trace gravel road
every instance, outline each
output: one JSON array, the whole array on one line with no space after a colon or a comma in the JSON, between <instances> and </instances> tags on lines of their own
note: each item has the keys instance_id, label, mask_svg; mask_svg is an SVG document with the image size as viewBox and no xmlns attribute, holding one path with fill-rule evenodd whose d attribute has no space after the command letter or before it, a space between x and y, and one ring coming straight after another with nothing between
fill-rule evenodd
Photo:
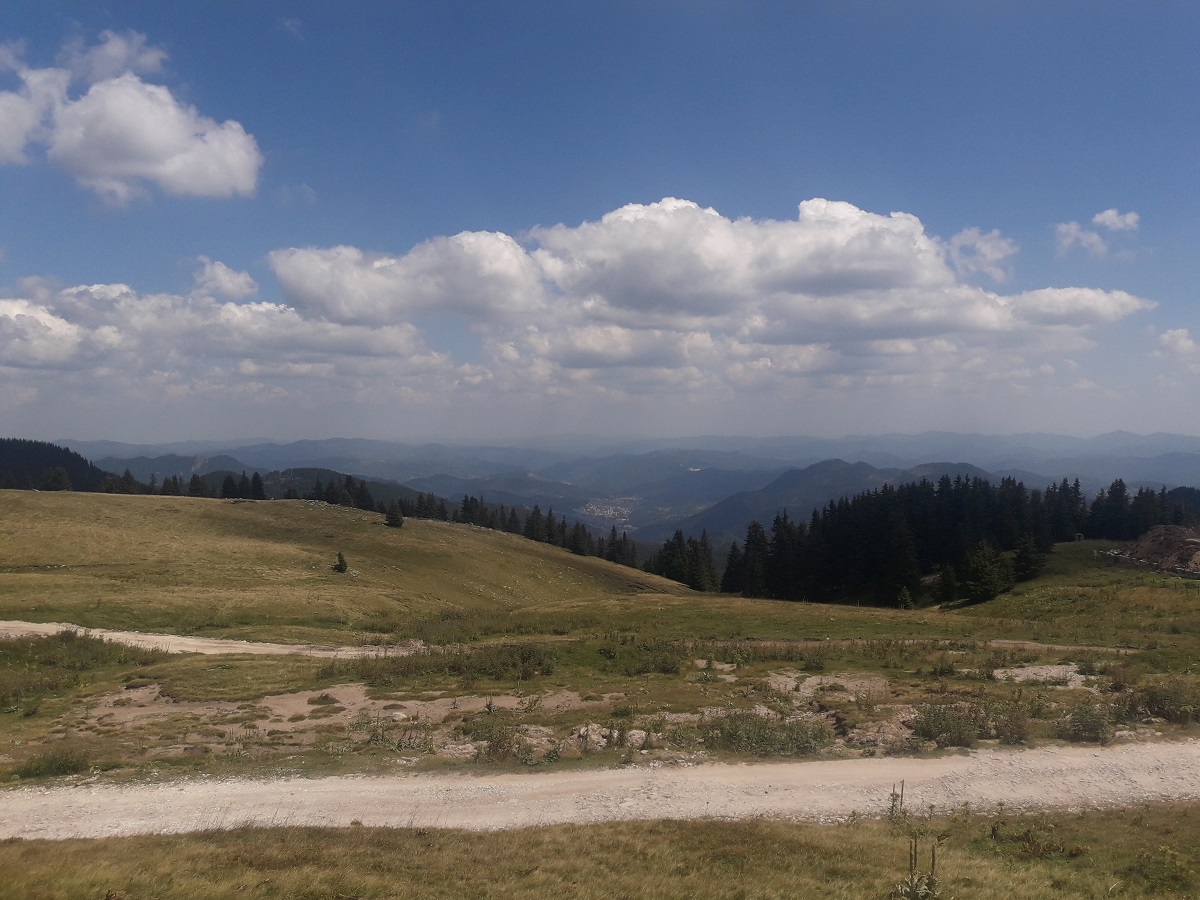
<instances>
[{"instance_id":1,"label":"gravel road","mask_svg":"<svg viewBox=\"0 0 1200 900\"><path fill-rule=\"evenodd\" d=\"M411 653L421 642L413 641L398 645L379 646L371 645L348 646L283 644L140 632L119 631L99 628L88 629L69 623L35 623L22 621L0 620L0 638L53 635L63 631L77 631L98 638L120 644L160 650L171 653L195 653L205 655L251 654L272 656L293 654L329 658L370 657Z\"/></svg>"},{"instance_id":2,"label":"gravel road","mask_svg":"<svg viewBox=\"0 0 1200 900\"><path fill-rule=\"evenodd\" d=\"M906 809L916 812L962 808L1071 808L1137 804L1146 801L1200 798L1200 742L1193 740L1097 748L1060 747L1029 750L987 750L932 759L867 759L746 765L706 765L476 776L439 774L275 780L201 779L154 784L19 788L0 792L0 839L15 837L53 839L194 831L247 824L288 825L435 827L492 830L561 823L586 823L624 819L769 818L825 820L886 813L893 786L905 781Z\"/></svg>"}]
</instances>

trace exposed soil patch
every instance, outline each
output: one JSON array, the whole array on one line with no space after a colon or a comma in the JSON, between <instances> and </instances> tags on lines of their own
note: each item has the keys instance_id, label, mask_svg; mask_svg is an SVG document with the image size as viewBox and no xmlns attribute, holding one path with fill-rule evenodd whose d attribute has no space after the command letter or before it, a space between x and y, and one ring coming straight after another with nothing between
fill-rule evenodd
<instances>
[{"instance_id":1,"label":"exposed soil patch","mask_svg":"<svg viewBox=\"0 0 1200 900\"><path fill-rule=\"evenodd\" d=\"M1116 563L1143 565L1169 572L1200 577L1200 533L1193 529L1180 526L1162 525L1153 528L1131 545L1105 554Z\"/></svg>"}]
</instances>

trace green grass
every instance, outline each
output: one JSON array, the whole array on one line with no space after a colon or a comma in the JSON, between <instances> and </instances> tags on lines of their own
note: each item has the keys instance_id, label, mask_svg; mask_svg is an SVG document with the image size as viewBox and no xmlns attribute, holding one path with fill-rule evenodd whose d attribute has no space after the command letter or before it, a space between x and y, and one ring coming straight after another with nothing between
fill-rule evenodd
<instances>
[{"instance_id":1,"label":"green grass","mask_svg":"<svg viewBox=\"0 0 1200 900\"><path fill-rule=\"evenodd\" d=\"M6 550L0 573L0 618L72 622L81 626L289 642L352 642L406 635L444 614L483 612L500 620L515 613L516 628L540 618L543 607L590 606L602 598L633 598L648 593L687 595L687 589L666 580L501 533L443 523L411 520L401 529L388 529L380 515L301 501L245 502L188 498L0 491L0 543ZM330 570L339 550L345 554L350 570L342 575ZM565 614L566 628L578 612Z\"/></svg>"},{"instance_id":2,"label":"green grass","mask_svg":"<svg viewBox=\"0 0 1200 900\"><path fill-rule=\"evenodd\" d=\"M1200 807L1191 803L1079 814L983 817L967 813L930 819L862 820L831 826L763 821L640 822L546 827L495 833L353 827L348 829L282 828L55 842L10 840L0 843L0 871L5 871L7 895L34 898L111 897L383 898L417 896L435 898L686 898L883 898L908 872L908 840L917 836L920 870L928 870L930 850L941 834L937 870L943 896L984 900L1040 900L1047 897L1073 898L1195 896L1200 887Z\"/></svg>"},{"instance_id":3,"label":"green grass","mask_svg":"<svg viewBox=\"0 0 1200 900\"><path fill-rule=\"evenodd\" d=\"M362 682L377 703L428 696L529 698L567 691L592 699L586 709L532 709L495 719L507 728L539 724L564 737L579 723L622 718L622 728L650 728L662 715L720 709L745 712L763 704L783 716L816 712L837 721L841 737L907 703L922 712L920 736L946 746L990 739L1011 743L1103 738L1149 715L1186 734L1195 728L1200 681L1200 585L1141 571L1113 568L1093 561L1094 542L1059 546L1042 576L987 604L954 609L892 610L704 595L643 573L484 529L415 520L389 530L378 515L306 502L255 502L0 491L0 537L8 550L0 575L0 618L70 621L86 626L289 642L382 643L418 638L435 649L414 655L325 661L299 657L157 655L80 638L0 643L0 722L10 736L8 774L46 752L55 741L112 767L111 777L173 771L252 772L284 764L293 771L387 771L386 750L331 720L310 745L298 747L257 711L266 697ZM97 697L138 685L154 686L165 699L194 704L239 704L239 734L212 741L200 711L160 724L105 725L90 714ZM683 752L733 757L792 752L786 730L732 718L726 735L709 720L668 731ZM991 670L1023 663L1077 662L1113 690L1101 696L995 682ZM807 706L764 686L773 674L886 677L888 692L877 698L823 693ZM990 644L998 639L1098 647L1088 650ZM730 675L693 666L696 658L733 667ZM201 745L204 755L165 753L164 746ZM345 575L330 571L339 550L350 564Z\"/></svg>"}]
</instances>

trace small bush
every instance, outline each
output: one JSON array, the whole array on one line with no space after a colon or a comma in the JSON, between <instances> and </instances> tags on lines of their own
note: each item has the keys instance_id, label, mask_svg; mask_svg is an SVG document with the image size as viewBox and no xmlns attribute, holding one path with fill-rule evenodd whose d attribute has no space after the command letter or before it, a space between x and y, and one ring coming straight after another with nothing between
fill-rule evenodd
<instances>
[{"instance_id":1,"label":"small bush","mask_svg":"<svg viewBox=\"0 0 1200 900\"><path fill-rule=\"evenodd\" d=\"M1004 744L1022 744L1028 739L1030 718L1028 708L1016 699L998 703L988 711L992 731L997 739Z\"/></svg>"},{"instance_id":2,"label":"small bush","mask_svg":"<svg viewBox=\"0 0 1200 900\"><path fill-rule=\"evenodd\" d=\"M1179 677L1168 677L1154 680L1139 686L1135 691L1134 702L1139 710L1149 715L1156 716L1177 724L1188 724L1200 722L1200 682Z\"/></svg>"},{"instance_id":3,"label":"small bush","mask_svg":"<svg viewBox=\"0 0 1200 900\"><path fill-rule=\"evenodd\" d=\"M76 751L64 750L56 750L37 755L14 768L14 774L21 778L52 777L70 775L86 771L90 768L90 763L85 754Z\"/></svg>"},{"instance_id":4,"label":"small bush","mask_svg":"<svg viewBox=\"0 0 1200 900\"><path fill-rule=\"evenodd\" d=\"M1113 721L1112 708L1106 704L1085 701L1076 705L1059 724L1059 736L1070 741L1098 743L1102 745L1109 743L1113 735Z\"/></svg>"},{"instance_id":5,"label":"small bush","mask_svg":"<svg viewBox=\"0 0 1200 900\"><path fill-rule=\"evenodd\" d=\"M751 753L762 756L800 756L812 754L828 743L832 737L828 724L822 721L812 722L785 722L745 712L736 712L702 723L698 729L708 749Z\"/></svg>"},{"instance_id":6,"label":"small bush","mask_svg":"<svg viewBox=\"0 0 1200 900\"><path fill-rule=\"evenodd\" d=\"M985 728L986 718L979 706L972 703L935 703L922 705L913 724L914 734L926 740L934 741L941 747L971 747Z\"/></svg>"}]
</instances>

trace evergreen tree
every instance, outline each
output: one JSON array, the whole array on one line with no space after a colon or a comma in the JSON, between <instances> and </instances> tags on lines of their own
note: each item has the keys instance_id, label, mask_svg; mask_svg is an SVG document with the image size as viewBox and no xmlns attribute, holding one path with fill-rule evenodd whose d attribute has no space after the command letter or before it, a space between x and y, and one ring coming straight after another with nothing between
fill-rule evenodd
<instances>
[{"instance_id":1,"label":"evergreen tree","mask_svg":"<svg viewBox=\"0 0 1200 900\"><path fill-rule=\"evenodd\" d=\"M747 597L767 597L769 588L768 580L770 548L769 540L763 527L758 521L752 521L748 527L743 549L744 559L744 580L742 594Z\"/></svg>"},{"instance_id":2,"label":"evergreen tree","mask_svg":"<svg viewBox=\"0 0 1200 900\"><path fill-rule=\"evenodd\" d=\"M385 524L389 527L398 528L403 526L404 520L398 504L394 500L387 509Z\"/></svg>"},{"instance_id":3,"label":"evergreen tree","mask_svg":"<svg viewBox=\"0 0 1200 900\"><path fill-rule=\"evenodd\" d=\"M745 561L738 542L734 541L727 555L725 570L722 577L720 587L721 593L742 594L745 587Z\"/></svg>"},{"instance_id":4,"label":"evergreen tree","mask_svg":"<svg viewBox=\"0 0 1200 900\"><path fill-rule=\"evenodd\" d=\"M230 473L225 476L222 482L220 495L222 499L229 499L238 497L238 483L234 476Z\"/></svg>"},{"instance_id":5,"label":"evergreen tree","mask_svg":"<svg viewBox=\"0 0 1200 900\"><path fill-rule=\"evenodd\" d=\"M260 474L256 471L253 475L250 482L250 495L251 499L262 500L266 499L264 484Z\"/></svg>"},{"instance_id":6,"label":"evergreen tree","mask_svg":"<svg viewBox=\"0 0 1200 900\"><path fill-rule=\"evenodd\" d=\"M46 470L42 479L42 490L49 491L70 491L72 488L68 472L64 466L57 466L53 468Z\"/></svg>"},{"instance_id":7,"label":"evergreen tree","mask_svg":"<svg viewBox=\"0 0 1200 900\"><path fill-rule=\"evenodd\" d=\"M191 497L206 497L208 492L204 481L198 473L193 473L189 482L188 492Z\"/></svg>"}]
</instances>

